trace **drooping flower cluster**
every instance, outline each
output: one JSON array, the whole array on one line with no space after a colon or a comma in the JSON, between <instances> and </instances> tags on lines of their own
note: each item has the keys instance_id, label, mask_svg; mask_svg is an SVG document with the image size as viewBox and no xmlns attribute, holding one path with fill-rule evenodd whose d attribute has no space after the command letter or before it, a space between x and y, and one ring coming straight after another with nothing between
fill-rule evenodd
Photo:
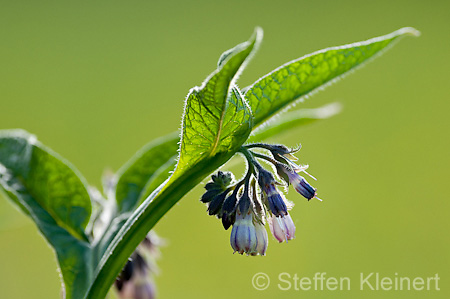
<instances>
[{"instance_id":1,"label":"drooping flower cluster","mask_svg":"<svg viewBox=\"0 0 450 299\"><path fill-rule=\"evenodd\" d=\"M316 190L298 172L305 172L307 166L300 166L294 163L297 159L293 154L299 149L290 149L282 145L273 145L258 143L242 147L240 151L245 157L248 163L247 173L243 179L236 181L232 173L220 171L212 176L212 180L205 185L206 192L202 196L201 201L208 204L208 215L216 215L221 221L226 230L233 225L230 240L231 246L236 253L251 255L265 255L268 244L268 237L264 225L268 222L272 235L280 242L291 240L295 237L295 226L288 211L293 206L278 189L279 185L292 185L296 191L309 200L316 197ZM283 183L278 182L273 173L262 166L257 160L263 160L272 165L278 177ZM270 155L263 154L251 150L255 148L266 150Z\"/></svg>"},{"instance_id":2,"label":"drooping flower cluster","mask_svg":"<svg viewBox=\"0 0 450 299\"><path fill-rule=\"evenodd\" d=\"M115 285L121 299L154 299L156 290L152 275L158 272L155 261L159 256L159 251L158 247L162 244L161 240L152 230L133 253L115 282Z\"/></svg>"}]
</instances>

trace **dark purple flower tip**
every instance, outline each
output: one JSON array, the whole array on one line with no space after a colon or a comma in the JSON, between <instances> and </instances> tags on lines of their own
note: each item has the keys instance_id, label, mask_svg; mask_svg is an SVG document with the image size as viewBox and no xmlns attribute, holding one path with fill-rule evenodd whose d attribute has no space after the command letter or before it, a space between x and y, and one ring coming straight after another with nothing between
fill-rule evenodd
<instances>
[{"instance_id":1,"label":"dark purple flower tip","mask_svg":"<svg viewBox=\"0 0 450 299\"><path fill-rule=\"evenodd\" d=\"M305 178L301 176L296 172L285 166L280 164L281 165L277 165L277 171L284 179L285 175L287 175L289 182L293 185L296 190L296 191L309 200L315 197L316 195L316 189L311 186L305 179Z\"/></svg>"},{"instance_id":2,"label":"dark purple flower tip","mask_svg":"<svg viewBox=\"0 0 450 299\"><path fill-rule=\"evenodd\" d=\"M309 200L315 197L316 195L316 189L311 186L303 177L294 172L293 172L289 175L291 183L294 187L296 191Z\"/></svg>"},{"instance_id":3,"label":"dark purple flower tip","mask_svg":"<svg viewBox=\"0 0 450 299\"><path fill-rule=\"evenodd\" d=\"M287 207L284 201L283 197L279 192L275 190L268 194L267 195L268 202L269 204L269 208L274 215L277 216L282 216L287 214Z\"/></svg>"}]
</instances>

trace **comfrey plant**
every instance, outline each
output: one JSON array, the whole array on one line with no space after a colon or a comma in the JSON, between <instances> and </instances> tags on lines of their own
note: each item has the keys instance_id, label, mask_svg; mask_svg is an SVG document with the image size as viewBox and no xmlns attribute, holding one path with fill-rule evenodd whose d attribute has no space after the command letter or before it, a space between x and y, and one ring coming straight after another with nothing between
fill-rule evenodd
<instances>
[{"instance_id":1,"label":"comfrey plant","mask_svg":"<svg viewBox=\"0 0 450 299\"><path fill-rule=\"evenodd\" d=\"M307 166L297 164L294 154L299 149L277 144L268 144L261 141L280 132L331 116L338 110L334 104L311 110L295 110L269 122L272 118L317 90L328 85L382 52L405 35L419 35L413 28L404 28L387 35L343 46L328 48L289 62L259 79L249 87L240 90L236 84L237 78L260 45L263 32L257 28L251 39L223 53L219 59L217 67L200 86L191 89L186 98L181 131L151 142L142 149L116 173L104 175L102 192L87 186L85 179L67 162L42 144L31 134L18 130L0 132L0 186L6 196L36 223L39 230L55 251L63 284L63 298L92 299L104 298L113 284L121 298L154 298L155 288L151 278L156 269L155 261L161 241L150 231L169 209L193 188L237 153L244 157L248 168L242 179L236 180L231 173L219 171L213 175L201 200L208 205L208 213L221 219L225 230L232 226L230 244L236 253L251 255L265 255L269 239L264 224L268 222L273 236L280 242L291 240L295 234L295 227L289 214L292 204L284 197L281 186L291 186L306 199L318 199L316 189L305 180Z\"/></svg>"}]
</instances>

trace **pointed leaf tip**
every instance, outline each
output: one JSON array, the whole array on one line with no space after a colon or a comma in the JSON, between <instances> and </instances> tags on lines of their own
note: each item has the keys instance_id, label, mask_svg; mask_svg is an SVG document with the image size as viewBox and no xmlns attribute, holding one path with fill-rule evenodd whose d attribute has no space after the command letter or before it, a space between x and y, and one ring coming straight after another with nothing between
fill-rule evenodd
<instances>
[{"instance_id":1,"label":"pointed leaf tip","mask_svg":"<svg viewBox=\"0 0 450 299\"><path fill-rule=\"evenodd\" d=\"M264 33L262 27L256 26L254 30L254 31L253 35L256 37L254 37L257 43L260 43L262 40Z\"/></svg>"},{"instance_id":2,"label":"pointed leaf tip","mask_svg":"<svg viewBox=\"0 0 450 299\"><path fill-rule=\"evenodd\" d=\"M412 27L403 27L397 31L398 35L405 35L417 37L421 36L421 32L418 30Z\"/></svg>"},{"instance_id":3,"label":"pointed leaf tip","mask_svg":"<svg viewBox=\"0 0 450 299\"><path fill-rule=\"evenodd\" d=\"M242 43L222 53L218 61L218 68L220 68L225 64L229 57L236 54L238 52L244 51L249 48L249 45L253 45L251 47L251 53L249 54L249 58L246 60L250 60L251 58L258 49L263 37L263 32L262 28L256 26L252 35L249 40Z\"/></svg>"}]
</instances>

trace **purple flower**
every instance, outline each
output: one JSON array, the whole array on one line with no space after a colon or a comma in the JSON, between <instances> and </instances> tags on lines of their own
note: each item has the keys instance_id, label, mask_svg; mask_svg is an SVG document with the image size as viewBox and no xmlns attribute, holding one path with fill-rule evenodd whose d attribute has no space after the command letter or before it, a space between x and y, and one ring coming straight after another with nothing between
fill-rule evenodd
<instances>
[{"instance_id":1,"label":"purple flower","mask_svg":"<svg viewBox=\"0 0 450 299\"><path fill-rule=\"evenodd\" d=\"M132 259L128 261L118 280L116 280L116 286L119 292L119 297L123 299L151 299L155 298L155 288L154 283L149 276L149 267L147 263L143 257L139 254L135 252L132 256Z\"/></svg>"},{"instance_id":2,"label":"purple flower","mask_svg":"<svg viewBox=\"0 0 450 299\"><path fill-rule=\"evenodd\" d=\"M136 249L117 278L115 282L119 297L122 299L151 299L155 298L155 291L156 287L152 278L153 274L157 273L157 268L155 262L159 255L159 246L163 245L164 241L151 231Z\"/></svg>"},{"instance_id":3,"label":"purple flower","mask_svg":"<svg viewBox=\"0 0 450 299\"><path fill-rule=\"evenodd\" d=\"M263 225L258 222L254 223L254 222L251 210L248 213L242 214L238 211L236 216L236 220L233 226L230 238L230 242L231 246L235 252L242 254L246 253L248 255L265 255L266 250L268 245L268 238L267 233Z\"/></svg>"},{"instance_id":4,"label":"purple flower","mask_svg":"<svg viewBox=\"0 0 450 299\"><path fill-rule=\"evenodd\" d=\"M294 224L289 214L288 214L283 217L272 217L269 222L269 226L272 234L280 243L284 241L288 242L286 241L293 239L295 236L295 231L296 229Z\"/></svg>"},{"instance_id":5,"label":"purple flower","mask_svg":"<svg viewBox=\"0 0 450 299\"><path fill-rule=\"evenodd\" d=\"M273 188L269 189L269 192L265 194L267 194L267 198L271 212L277 217L286 215L288 213L284 198L283 198L282 194L279 193L275 187L274 185Z\"/></svg>"},{"instance_id":6,"label":"purple flower","mask_svg":"<svg viewBox=\"0 0 450 299\"><path fill-rule=\"evenodd\" d=\"M289 176L290 178L291 184L293 185L296 190L296 191L309 200L315 197L316 195L316 189L311 186L303 177L294 172L291 172L293 173Z\"/></svg>"},{"instance_id":7,"label":"purple flower","mask_svg":"<svg viewBox=\"0 0 450 299\"><path fill-rule=\"evenodd\" d=\"M141 272L137 271L131 281L125 283L122 289L119 294L120 298L125 299L155 299L155 287L153 281L149 280L145 274Z\"/></svg>"},{"instance_id":8,"label":"purple flower","mask_svg":"<svg viewBox=\"0 0 450 299\"><path fill-rule=\"evenodd\" d=\"M286 174L289 181L289 183L293 185L296 191L309 200L315 197L316 195L316 189L311 186L305 179L305 178L301 176L297 173L284 166L280 165L277 165L277 170L280 176L285 177Z\"/></svg>"},{"instance_id":9,"label":"purple flower","mask_svg":"<svg viewBox=\"0 0 450 299\"><path fill-rule=\"evenodd\" d=\"M275 185L275 180L270 172L261 170L260 169L258 179L258 183L260 186L262 191L267 195L267 199L269 206L270 211L276 216L282 216L287 214L287 207L284 199L282 195L278 191Z\"/></svg>"}]
</instances>

